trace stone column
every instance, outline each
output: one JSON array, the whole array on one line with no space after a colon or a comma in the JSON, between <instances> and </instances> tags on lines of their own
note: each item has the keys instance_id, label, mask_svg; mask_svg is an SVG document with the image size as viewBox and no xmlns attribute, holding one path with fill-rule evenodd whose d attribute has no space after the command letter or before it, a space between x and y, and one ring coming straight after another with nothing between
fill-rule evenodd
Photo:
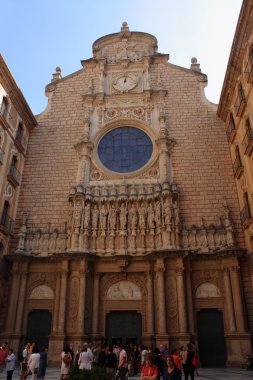
<instances>
[{"instance_id":1,"label":"stone column","mask_svg":"<svg viewBox=\"0 0 253 380\"><path fill-rule=\"evenodd\" d=\"M84 139L75 145L75 148L78 154L79 159L77 175L76 179L77 183L86 186L88 185L90 173L91 159L91 155L93 147L93 144L88 141L88 136L85 136Z\"/></svg>"},{"instance_id":2,"label":"stone column","mask_svg":"<svg viewBox=\"0 0 253 380\"><path fill-rule=\"evenodd\" d=\"M100 283L100 273L95 273L94 279L93 290L93 309L92 317L93 315L92 326L92 333L93 337L96 337L98 334L98 329L99 311L99 302L100 296L99 291Z\"/></svg>"},{"instance_id":3,"label":"stone column","mask_svg":"<svg viewBox=\"0 0 253 380\"><path fill-rule=\"evenodd\" d=\"M170 181L169 180L169 156L168 143L168 139L166 138L159 138L161 139L157 140L157 144L159 145L159 167L160 179L161 183Z\"/></svg>"},{"instance_id":4,"label":"stone column","mask_svg":"<svg viewBox=\"0 0 253 380\"><path fill-rule=\"evenodd\" d=\"M57 333L58 331L58 320L59 316L58 311L59 313L60 294L61 279L60 274L59 272L56 272L56 277L57 275L56 282L56 286L54 302L53 313L53 333Z\"/></svg>"},{"instance_id":5,"label":"stone column","mask_svg":"<svg viewBox=\"0 0 253 380\"><path fill-rule=\"evenodd\" d=\"M24 268L23 266L22 269L21 280L18 298L18 304L16 316L15 333L20 334L21 334L22 323L24 307L25 303L26 288L27 282L27 263Z\"/></svg>"},{"instance_id":6,"label":"stone column","mask_svg":"<svg viewBox=\"0 0 253 380\"><path fill-rule=\"evenodd\" d=\"M226 305L228 320L229 328L230 332L235 332L236 330L235 318L234 311L233 300L232 295L232 291L231 287L229 270L226 268L225 268L223 274L224 272L224 283L225 289Z\"/></svg>"},{"instance_id":7,"label":"stone column","mask_svg":"<svg viewBox=\"0 0 253 380\"><path fill-rule=\"evenodd\" d=\"M154 335L154 298L153 279L153 274L152 272L148 272L146 273L147 285L147 289L148 293L147 298L147 314L148 318L147 323L147 330L149 335L152 336Z\"/></svg>"},{"instance_id":8,"label":"stone column","mask_svg":"<svg viewBox=\"0 0 253 380\"><path fill-rule=\"evenodd\" d=\"M85 305L86 285L86 276L87 264L86 260L82 260L80 264L79 275L79 298L78 315L77 330L78 334L83 335L84 333L84 325L85 309Z\"/></svg>"},{"instance_id":9,"label":"stone column","mask_svg":"<svg viewBox=\"0 0 253 380\"><path fill-rule=\"evenodd\" d=\"M234 305L235 314L237 330L239 332L245 332L246 330L245 325L244 314L244 310L241 291L241 286L239 278L239 266L234 266L230 268L230 276L231 280L232 290Z\"/></svg>"},{"instance_id":10,"label":"stone column","mask_svg":"<svg viewBox=\"0 0 253 380\"><path fill-rule=\"evenodd\" d=\"M187 299L187 305L188 315L189 331L191 334L195 334L194 319L193 303L192 292L191 270L192 269L188 267L186 273L186 281Z\"/></svg>"},{"instance_id":11,"label":"stone column","mask_svg":"<svg viewBox=\"0 0 253 380\"><path fill-rule=\"evenodd\" d=\"M166 334L166 316L165 295L164 273L164 271L165 271L163 259L158 259L156 265L156 281L157 285L156 289L157 293L158 317L157 315L158 323L157 327L158 329L158 334L161 335Z\"/></svg>"},{"instance_id":12,"label":"stone column","mask_svg":"<svg viewBox=\"0 0 253 380\"><path fill-rule=\"evenodd\" d=\"M6 329L7 333L13 333L14 326L16 313L16 309L19 301L18 298L18 292L20 281L19 263L15 263L13 264L12 273L12 279L10 296L9 301L9 305L7 317Z\"/></svg>"},{"instance_id":13,"label":"stone column","mask_svg":"<svg viewBox=\"0 0 253 380\"><path fill-rule=\"evenodd\" d=\"M68 266L68 262L69 261L65 260L62 263L61 276L61 280L60 299L59 309L58 322L58 333L63 334L65 333L66 310L66 302L67 286Z\"/></svg>"},{"instance_id":14,"label":"stone column","mask_svg":"<svg viewBox=\"0 0 253 380\"><path fill-rule=\"evenodd\" d=\"M176 269L176 279L177 287L178 305L179 325L179 333L186 333L187 331L187 325L186 304L185 290L184 279L184 268L182 267Z\"/></svg>"}]
</instances>

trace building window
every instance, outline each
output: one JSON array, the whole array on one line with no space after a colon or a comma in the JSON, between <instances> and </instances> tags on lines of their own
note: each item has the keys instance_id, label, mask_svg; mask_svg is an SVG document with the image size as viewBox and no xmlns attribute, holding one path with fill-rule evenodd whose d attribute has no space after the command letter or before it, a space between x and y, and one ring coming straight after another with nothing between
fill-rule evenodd
<instances>
[{"instance_id":1,"label":"building window","mask_svg":"<svg viewBox=\"0 0 253 380\"><path fill-rule=\"evenodd\" d=\"M242 86L240 83L238 90L238 95L235 104L235 110L236 116L241 116L243 114L246 104L246 100L244 91Z\"/></svg>"},{"instance_id":2,"label":"building window","mask_svg":"<svg viewBox=\"0 0 253 380\"><path fill-rule=\"evenodd\" d=\"M2 100L0 112L2 116L5 116L7 111L8 102L6 96L4 96Z\"/></svg>"},{"instance_id":3,"label":"building window","mask_svg":"<svg viewBox=\"0 0 253 380\"><path fill-rule=\"evenodd\" d=\"M128 126L116 128L107 133L100 141L98 147L98 155L103 165L111 171L119 173L128 173L133 172L143 167L150 159L153 151L153 145L149 136L141 130L137 128Z\"/></svg>"},{"instance_id":4,"label":"building window","mask_svg":"<svg viewBox=\"0 0 253 380\"><path fill-rule=\"evenodd\" d=\"M27 145L27 141L24 137L24 127L22 123L20 122L19 122L17 131L16 136L15 142L18 149L22 151L24 151L26 149Z\"/></svg>"},{"instance_id":5,"label":"building window","mask_svg":"<svg viewBox=\"0 0 253 380\"><path fill-rule=\"evenodd\" d=\"M243 202L244 206L240 213L241 221L243 225L243 227L247 227L250 223L252 214L251 215L251 211L250 204L248 194L246 191L243 195Z\"/></svg>"},{"instance_id":6,"label":"building window","mask_svg":"<svg viewBox=\"0 0 253 380\"><path fill-rule=\"evenodd\" d=\"M246 121L245 126L245 132L246 132L243 140L244 154L248 155L250 156L253 150L253 130L250 121L249 117Z\"/></svg>"},{"instance_id":7,"label":"building window","mask_svg":"<svg viewBox=\"0 0 253 380\"><path fill-rule=\"evenodd\" d=\"M230 115L228 126L226 131L228 142L232 143L234 139L236 134L236 129L233 115L231 112Z\"/></svg>"},{"instance_id":8,"label":"building window","mask_svg":"<svg viewBox=\"0 0 253 380\"><path fill-rule=\"evenodd\" d=\"M17 165L18 161L16 156L13 156L10 168L9 173L7 177L9 182L15 187L17 187L19 184L20 186L21 179L21 175L17 168Z\"/></svg>"},{"instance_id":9,"label":"building window","mask_svg":"<svg viewBox=\"0 0 253 380\"><path fill-rule=\"evenodd\" d=\"M9 215L10 205L8 201L5 201L4 204L2 213L0 219L0 226L5 227L3 228L6 232L6 229L8 232L12 232L13 228L13 221L10 217Z\"/></svg>"},{"instance_id":10,"label":"building window","mask_svg":"<svg viewBox=\"0 0 253 380\"><path fill-rule=\"evenodd\" d=\"M245 72L245 76L246 80L248 83L252 83L253 81L253 47L252 45L249 52L249 56L248 61L246 65Z\"/></svg>"},{"instance_id":11,"label":"building window","mask_svg":"<svg viewBox=\"0 0 253 380\"><path fill-rule=\"evenodd\" d=\"M239 148L237 145L235 148L235 159L233 165L233 170L235 178L239 179L243 173L244 169L244 167L243 167L240 155Z\"/></svg>"}]
</instances>

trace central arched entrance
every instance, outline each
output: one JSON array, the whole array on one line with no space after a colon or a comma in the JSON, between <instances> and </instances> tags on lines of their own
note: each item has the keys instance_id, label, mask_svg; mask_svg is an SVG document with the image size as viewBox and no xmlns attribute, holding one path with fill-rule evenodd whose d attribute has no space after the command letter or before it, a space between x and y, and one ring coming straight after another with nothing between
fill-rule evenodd
<instances>
[{"instance_id":1,"label":"central arched entrance","mask_svg":"<svg viewBox=\"0 0 253 380\"><path fill-rule=\"evenodd\" d=\"M106 337L108 344L114 344L118 342L125 344L130 344L128 343L136 344L140 343L142 332L142 318L141 314L136 311L111 311L106 316Z\"/></svg>"}]
</instances>

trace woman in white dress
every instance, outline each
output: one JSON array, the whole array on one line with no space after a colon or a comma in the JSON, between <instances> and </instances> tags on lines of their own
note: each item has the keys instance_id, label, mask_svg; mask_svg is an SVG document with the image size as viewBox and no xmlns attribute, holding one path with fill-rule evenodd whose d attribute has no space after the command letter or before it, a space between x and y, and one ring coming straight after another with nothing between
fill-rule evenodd
<instances>
[{"instance_id":1,"label":"woman in white dress","mask_svg":"<svg viewBox=\"0 0 253 380\"><path fill-rule=\"evenodd\" d=\"M70 345L65 345L63 349L63 351L61 355L61 380L69 378L68 377L70 368L71 360L72 362L71 350L69 346Z\"/></svg>"},{"instance_id":2,"label":"woman in white dress","mask_svg":"<svg viewBox=\"0 0 253 380\"><path fill-rule=\"evenodd\" d=\"M91 364L93 360L93 356L91 350L86 346L88 345L84 345L81 351L78 362L79 369L84 369L91 370Z\"/></svg>"},{"instance_id":3,"label":"woman in white dress","mask_svg":"<svg viewBox=\"0 0 253 380\"><path fill-rule=\"evenodd\" d=\"M31 372L32 376L32 380L36 380L35 379L37 376L37 374L39 366L40 356L39 351L37 345L34 345L32 351L32 352L29 358L28 363L28 368Z\"/></svg>"}]
</instances>

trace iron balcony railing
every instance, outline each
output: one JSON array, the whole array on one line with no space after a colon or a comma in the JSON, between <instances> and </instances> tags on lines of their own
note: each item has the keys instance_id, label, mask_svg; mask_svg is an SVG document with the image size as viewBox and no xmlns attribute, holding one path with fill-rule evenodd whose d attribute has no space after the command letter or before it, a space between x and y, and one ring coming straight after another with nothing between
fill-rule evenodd
<instances>
[{"instance_id":1,"label":"iron balcony railing","mask_svg":"<svg viewBox=\"0 0 253 380\"><path fill-rule=\"evenodd\" d=\"M248 155L252 155L251 154L253 150L253 130L249 124L246 128L246 133L243 139L243 142L242 142L244 149L244 154Z\"/></svg>"},{"instance_id":2,"label":"iron balcony railing","mask_svg":"<svg viewBox=\"0 0 253 380\"><path fill-rule=\"evenodd\" d=\"M243 172L244 168L242 164L241 159L239 155L236 155L235 162L234 160L233 167L233 171L235 178L240 178Z\"/></svg>"},{"instance_id":3,"label":"iron balcony railing","mask_svg":"<svg viewBox=\"0 0 253 380\"><path fill-rule=\"evenodd\" d=\"M4 227L8 232L12 233L14 228L14 220L7 214L3 213L1 214L0 215L0 225Z\"/></svg>"}]
</instances>

